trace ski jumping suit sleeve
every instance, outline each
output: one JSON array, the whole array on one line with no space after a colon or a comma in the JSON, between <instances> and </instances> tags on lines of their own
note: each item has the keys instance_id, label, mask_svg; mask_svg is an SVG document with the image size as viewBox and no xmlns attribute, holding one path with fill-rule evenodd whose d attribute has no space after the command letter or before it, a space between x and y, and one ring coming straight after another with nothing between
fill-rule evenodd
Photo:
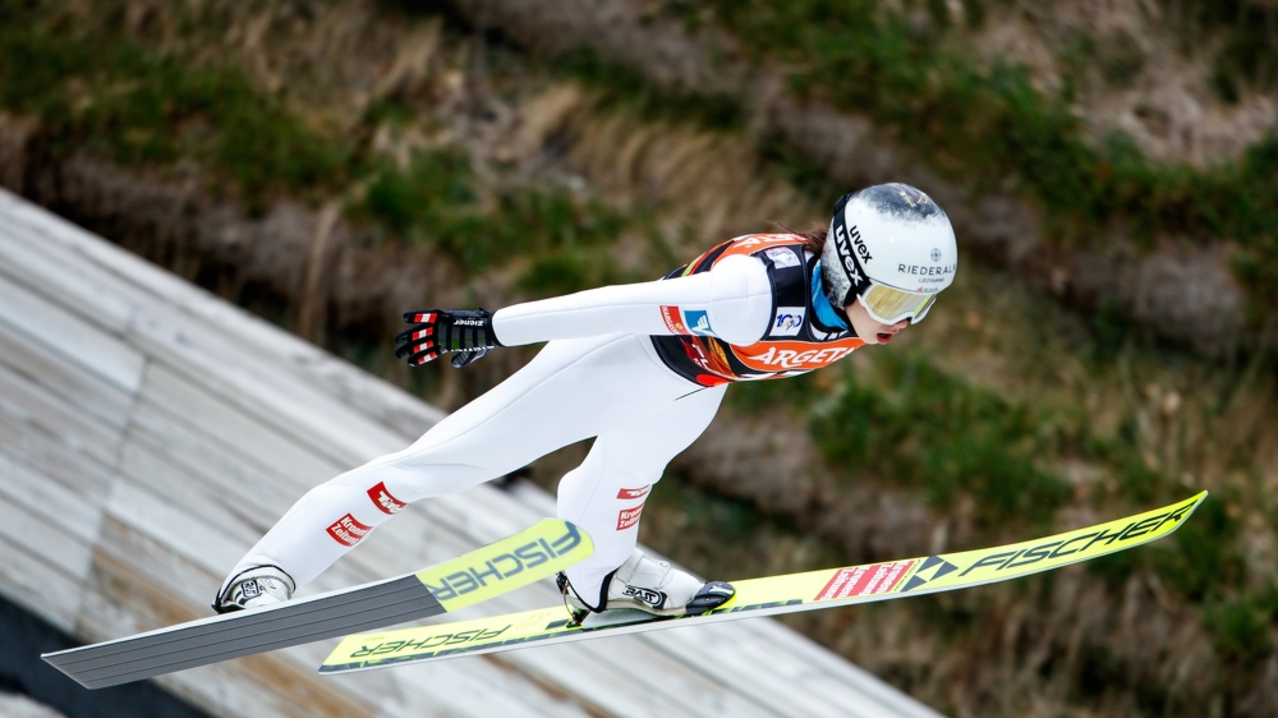
<instances>
[{"instance_id":1,"label":"ski jumping suit sleeve","mask_svg":"<svg viewBox=\"0 0 1278 718\"><path fill-rule=\"evenodd\" d=\"M275 565L289 573L299 586L308 583L390 517L414 501L451 494L510 473L563 446L594 437L594 442L584 462L564 476L558 489L558 514L586 529L595 540L596 553L567 572L578 592L596 591L606 575L631 556L646 495L660 479L667 463L701 434L715 414L729 380L787 375L816 365L774 366L750 358L762 348L776 355L803 331L787 304L778 304L778 292L798 295L784 302L810 306L804 278L811 278L813 257L805 257L795 236L762 235L790 247L784 267L757 255L770 245L748 237L728 242L662 281L601 288L501 309L494 314L494 332L504 345L551 341L530 363L497 386L446 417L405 450L378 457L315 488L302 497L229 573L231 577L252 566ZM724 364L709 382L696 373L706 369L695 357L704 350L739 352L762 368ZM845 342L844 333L811 340Z\"/></svg>"},{"instance_id":2,"label":"ski jumping suit sleeve","mask_svg":"<svg viewBox=\"0 0 1278 718\"><path fill-rule=\"evenodd\" d=\"M699 313L707 318L707 331L729 343L748 344L762 338L771 317L772 293L765 266L757 259L746 256L733 256L715 266L714 271L673 279L592 289L565 296L526 303L499 310L493 316L494 329L500 341L507 346L554 340L599 336L618 332L643 335L670 335L678 331L668 320L663 308L678 308L686 313Z\"/></svg>"}]
</instances>

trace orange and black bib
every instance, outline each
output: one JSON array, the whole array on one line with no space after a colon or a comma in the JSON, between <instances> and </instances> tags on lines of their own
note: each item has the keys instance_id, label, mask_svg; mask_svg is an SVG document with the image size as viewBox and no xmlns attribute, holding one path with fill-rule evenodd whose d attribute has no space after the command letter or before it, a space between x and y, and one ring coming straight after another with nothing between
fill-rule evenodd
<instances>
[{"instance_id":1,"label":"orange and black bib","mask_svg":"<svg viewBox=\"0 0 1278 718\"><path fill-rule=\"evenodd\" d=\"M819 258L804 251L802 238L791 234L760 234L740 237L721 244L665 277L670 279L708 271L724 257L735 255L755 256L765 262L772 289L772 320L766 333L759 341L747 346L730 345L711 334L706 312L665 305L661 309L666 323L676 334L651 337L662 361L673 371L698 384L710 387L729 382L771 379L798 375L831 364L864 344L845 329L828 327L818 320L812 293L813 275Z\"/></svg>"}]
</instances>

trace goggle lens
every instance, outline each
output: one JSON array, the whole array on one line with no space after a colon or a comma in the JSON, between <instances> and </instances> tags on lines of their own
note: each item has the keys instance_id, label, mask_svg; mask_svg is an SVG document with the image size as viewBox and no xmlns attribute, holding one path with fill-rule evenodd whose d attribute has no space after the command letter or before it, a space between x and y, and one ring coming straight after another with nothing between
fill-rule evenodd
<instances>
[{"instance_id":1,"label":"goggle lens","mask_svg":"<svg viewBox=\"0 0 1278 718\"><path fill-rule=\"evenodd\" d=\"M912 323L920 322L930 309L936 298L936 294L922 294L900 290L873 282L868 289L859 296L869 315L878 322L889 325L897 323L904 319L911 319Z\"/></svg>"}]
</instances>

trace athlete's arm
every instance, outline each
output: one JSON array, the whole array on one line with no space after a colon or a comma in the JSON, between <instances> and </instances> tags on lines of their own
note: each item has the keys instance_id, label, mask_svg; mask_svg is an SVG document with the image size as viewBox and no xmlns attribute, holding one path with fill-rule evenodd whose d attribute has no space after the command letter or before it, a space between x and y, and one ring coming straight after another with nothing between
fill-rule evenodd
<instances>
[{"instance_id":1,"label":"athlete's arm","mask_svg":"<svg viewBox=\"0 0 1278 718\"><path fill-rule=\"evenodd\" d=\"M748 345L760 339L766 332L772 319L772 289L763 260L737 254L722 259L709 271L681 278L598 288L563 296L520 304L498 310L493 316L493 331L503 345L520 345L559 339L577 338L614 333L662 335L695 333L714 336L732 344Z\"/></svg>"}]
</instances>

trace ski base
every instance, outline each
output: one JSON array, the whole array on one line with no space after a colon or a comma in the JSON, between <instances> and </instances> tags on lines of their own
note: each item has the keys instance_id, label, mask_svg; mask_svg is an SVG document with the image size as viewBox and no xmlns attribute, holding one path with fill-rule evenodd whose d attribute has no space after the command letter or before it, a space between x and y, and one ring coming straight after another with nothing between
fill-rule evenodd
<instances>
[{"instance_id":1,"label":"ski base","mask_svg":"<svg viewBox=\"0 0 1278 718\"><path fill-rule=\"evenodd\" d=\"M272 606L207 618L111 641L42 655L43 659L85 687L95 689L148 678L167 673L361 631L367 631L455 611L544 579L587 557L594 550L590 537L575 525L558 519L545 519L526 530L454 559L412 574Z\"/></svg>"},{"instance_id":2,"label":"ski base","mask_svg":"<svg viewBox=\"0 0 1278 718\"><path fill-rule=\"evenodd\" d=\"M731 582L737 591L733 599L707 614L669 618L655 617L640 611L619 611L588 615L581 625L571 622L563 605L513 614L346 637L322 664L320 673L336 674L612 636L881 601L966 588L1010 580L1129 549L1166 536L1182 525L1207 496L1206 492L1167 507L1031 541L954 553Z\"/></svg>"}]
</instances>

